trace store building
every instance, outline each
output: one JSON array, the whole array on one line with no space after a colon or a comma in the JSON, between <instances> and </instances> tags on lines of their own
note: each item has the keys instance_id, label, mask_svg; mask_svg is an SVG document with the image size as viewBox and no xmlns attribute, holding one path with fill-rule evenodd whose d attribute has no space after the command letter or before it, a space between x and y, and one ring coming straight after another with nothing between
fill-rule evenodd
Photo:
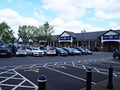
<instances>
[{"instance_id":1,"label":"store building","mask_svg":"<svg viewBox=\"0 0 120 90\"><path fill-rule=\"evenodd\" d=\"M62 34L58 35L53 35L52 37L52 41L48 41L48 45L50 46L59 47L75 47L84 46L90 49L94 49L97 48L102 51L105 51L110 52L115 50L116 49L120 49L120 30L113 30L111 29L107 31L90 32L74 33L75 32L64 31Z\"/></svg>"}]
</instances>

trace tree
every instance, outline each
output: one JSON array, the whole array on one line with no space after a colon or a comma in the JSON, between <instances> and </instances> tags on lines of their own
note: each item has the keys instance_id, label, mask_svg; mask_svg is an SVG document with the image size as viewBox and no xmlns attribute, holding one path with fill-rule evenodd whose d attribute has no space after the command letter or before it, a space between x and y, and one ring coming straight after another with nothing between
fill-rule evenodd
<instances>
[{"instance_id":1,"label":"tree","mask_svg":"<svg viewBox=\"0 0 120 90\"><path fill-rule=\"evenodd\" d=\"M31 25L27 26L28 25L19 26L18 34L19 38L20 38L24 41L22 42L28 43L26 42L30 40L28 39L31 39L37 42L41 41L39 40L44 40L44 41L53 39L51 38L52 36L53 30L53 26L50 26L48 22L45 22L45 24L41 26L38 27L34 26L29 26Z\"/></svg>"},{"instance_id":2,"label":"tree","mask_svg":"<svg viewBox=\"0 0 120 90\"><path fill-rule=\"evenodd\" d=\"M13 30L11 30L9 26L8 26L6 22L2 22L1 24L0 22L0 39L5 42L14 42L15 40L15 38L13 34L14 34Z\"/></svg>"},{"instance_id":3,"label":"tree","mask_svg":"<svg viewBox=\"0 0 120 90\"><path fill-rule=\"evenodd\" d=\"M29 25L30 26L24 25L23 26L19 26L18 34L19 38L20 38L24 41L23 42L27 43L29 40L30 39L34 39L36 37L37 31L35 30L39 29L35 26Z\"/></svg>"},{"instance_id":4,"label":"tree","mask_svg":"<svg viewBox=\"0 0 120 90\"><path fill-rule=\"evenodd\" d=\"M52 38L52 33L54 32L53 27L54 26L48 25L50 24L46 21L45 23L41 28L42 31L41 32L44 40L51 40Z\"/></svg>"}]
</instances>

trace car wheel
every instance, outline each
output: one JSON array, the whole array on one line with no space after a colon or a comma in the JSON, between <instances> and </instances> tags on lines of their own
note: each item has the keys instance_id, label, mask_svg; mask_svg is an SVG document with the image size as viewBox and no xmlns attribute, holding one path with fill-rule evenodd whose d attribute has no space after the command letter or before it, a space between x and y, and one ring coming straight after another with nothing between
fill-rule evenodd
<instances>
[{"instance_id":1,"label":"car wheel","mask_svg":"<svg viewBox=\"0 0 120 90\"><path fill-rule=\"evenodd\" d=\"M8 58L11 58L12 57L11 53L9 56L8 54Z\"/></svg>"},{"instance_id":2,"label":"car wheel","mask_svg":"<svg viewBox=\"0 0 120 90\"><path fill-rule=\"evenodd\" d=\"M47 53L44 53L44 56L47 56Z\"/></svg>"},{"instance_id":3,"label":"car wheel","mask_svg":"<svg viewBox=\"0 0 120 90\"><path fill-rule=\"evenodd\" d=\"M34 56L34 53L32 53L32 56Z\"/></svg>"},{"instance_id":4,"label":"car wheel","mask_svg":"<svg viewBox=\"0 0 120 90\"><path fill-rule=\"evenodd\" d=\"M58 56L60 56L60 53L58 53Z\"/></svg>"}]
</instances>

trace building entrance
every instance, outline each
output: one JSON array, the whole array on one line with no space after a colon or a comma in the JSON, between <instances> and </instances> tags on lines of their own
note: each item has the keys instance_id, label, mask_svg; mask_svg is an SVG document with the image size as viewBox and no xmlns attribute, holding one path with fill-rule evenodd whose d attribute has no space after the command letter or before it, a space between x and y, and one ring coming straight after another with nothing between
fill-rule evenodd
<instances>
[{"instance_id":1,"label":"building entrance","mask_svg":"<svg viewBox=\"0 0 120 90\"><path fill-rule=\"evenodd\" d=\"M70 47L71 45L71 43L69 42L61 42L60 45L62 47Z\"/></svg>"},{"instance_id":2,"label":"building entrance","mask_svg":"<svg viewBox=\"0 0 120 90\"><path fill-rule=\"evenodd\" d=\"M113 52L114 50L119 48L119 42L109 41L108 42L104 42L104 51L107 52Z\"/></svg>"}]
</instances>

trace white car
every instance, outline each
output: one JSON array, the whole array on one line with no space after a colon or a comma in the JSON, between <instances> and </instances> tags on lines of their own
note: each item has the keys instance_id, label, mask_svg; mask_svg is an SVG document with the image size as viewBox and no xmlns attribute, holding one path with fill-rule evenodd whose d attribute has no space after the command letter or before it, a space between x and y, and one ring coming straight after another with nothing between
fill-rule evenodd
<instances>
[{"instance_id":1,"label":"white car","mask_svg":"<svg viewBox=\"0 0 120 90\"><path fill-rule=\"evenodd\" d=\"M32 56L32 50L30 48L26 48L26 51L28 56Z\"/></svg>"},{"instance_id":2,"label":"white car","mask_svg":"<svg viewBox=\"0 0 120 90\"><path fill-rule=\"evenodd\" d=\"M44 51L45 56L52 55L56 55L56 50L54 48L50 47L49 48L45 48Z\"/></svg>"},{"instance_id":3,"label":"white car","mask_svg":"<svg viewBox=\"0 0 120 90\"><path fill-rule=\"evenodd\" d=\"M18 47L16 52L16 56L27 56L27 53L24 47Z\"/></svg>"},{"instance_id":4,"label":"white car","mask_svg":"<svg viewBox=\"0 0 120 90\"><path fill-rule=\"evenodd\" d=\"M44 56L44 51L37 47L31 47L32 55L35 56Z\"/></svg>"}]
</instances>

